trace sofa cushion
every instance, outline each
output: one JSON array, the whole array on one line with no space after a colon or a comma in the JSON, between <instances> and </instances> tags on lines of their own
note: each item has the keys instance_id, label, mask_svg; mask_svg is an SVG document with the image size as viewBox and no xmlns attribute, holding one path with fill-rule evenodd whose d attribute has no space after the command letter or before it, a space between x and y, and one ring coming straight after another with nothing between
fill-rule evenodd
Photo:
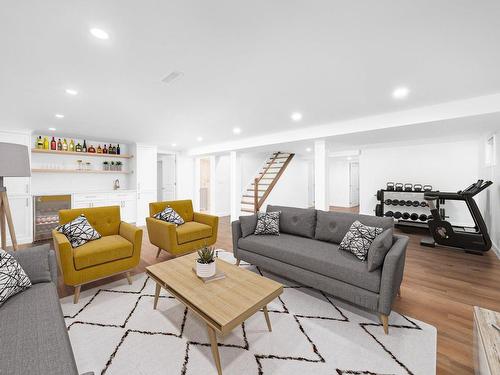
<instances>
[{"instance_id":1,"label":"sofa cushion","mask_svg":"<svg viewBox=\"0 0 500 375\"><path fill-rule=\"evenodd\" d=\"M173 208L182 218L185 222L194 221L194 214L192 202L191 200L176 200L174 201L153 202L149 204L150 214L151 218L155 214L163 210L167 207Z\"/></svg>"},{"instance_id":2,"label":"sofa cushion","mask_svg":"<svg viewBox=\"0 0 500 375\"><path fill-rule=\"evenodd\" d=\"M192 221L186 222L176 228L177 236L177 243L182 244L205 238L211 237L212 233L212 228L208 225Z\"/></svg>"},{"instance_id":3,"label":"sofa cushion","mask_svg":"<svg viewBox=\"0 0 500 375\"><path fill-rule=\"evenodd\" d=\"M361 262L351 253L340 251L337 245L297 236L286 234L282 234L279 236L261 236L251 235L245 238L240 238L238 242L239 248L317 273L348 283L373 292L379 293L381 275L381 268L369 273L367 267L367 262Z\"/></svg>"},{"instance_id":4,"label":"sofa cushion","mask_svg":"<svg viewBox=\"0 0 500 375\"><path fill-rule=\"evenodd\" d=\"M382 266L386 255L392 246L393 242L393 228L389 228L375 238L370 247L368 251L368 270L373 271L378 268Z\"/></svg>"},{"instance_id":5,"label":"sofa cushion","mask_svg":"<svg viewBox=\"0 0 500 375\"><path fill-rule=\"evenodd\" d=\"M106 236L94 241L89 242L81 246L74 250L74 257L75 269L80 270L89 267L94 266L121 259L131 257L133 253L133 244L124 238L118 235L112 235L110 236Z\"/></svg>"},{"instance_id":6,"label":"sofa cushion","mask_svg":"<svg viewBox=\"0 0 500 375\"><path fill-rule=\"evenodd\" d=\"M82 214L86 217L91 226L102 236L116 235L119 234L119 230L121 221L120 212L120 206L116 205L117 206L111 206L87 208L83 208L64 210L59 210L59 222L61 225L70 222Z\"/></svg>"},{"instance_id":7,"label":"sofa cushion","mask_svg":"<svg viewBox=\"0 0 500 375\"><path fill-rule=\"evenodd\" d=\"M315 239L335 243L339 245L351 226L356 220L360 221L364 225L386 229L394 227L394 220L389 217L380 217L338 212L329 212L317 210L317 219L315 235Z\"/></svg>"},{"instance_id":8,"label":"sofa cushion","mask_svg":"<svg viewBox=\"0 0 500 375\"><path fill-rule=\"evenodd\" d=\"M253 215L240 216L239 219L243 238L244 237L246 237L251 234L254 234L256 228L257 222L257 214L253 214Z\"/></svg>"},{"instance_id":9,"label":"sofa cushion","mask_svg":"<svg viewBox=\"0 0 500 375\"><path fill-rule=\"evenodd\" d=\"M184 220L182 218L174 209L170 207L166 207L165 209L158 213L153 216L156 219L172 223L177 225L181 225L184 224Z\"/></svg>"},{"instance_id":10,"label":"sofa cushion","mask_svg":"<svg viewBox=\"0 0 500 375\"><path fill-rule=\"evenodd\" d=\"M280 232L310 238L314 238L314 235L316 223L316 209L311 209L297 208L291 207L267 205L267 212L281 211L280 220Z\"/></svg>"},{"instance_id":11,"label":"sofa cushion","mask_svg":"<svg viewBox=\"0 0 500 375\"><path fill-rule=\"evenodd\" d=\"M0 248L0 308L3 303L16 294L21 292L28 288L32 285L30 280L21 266L13 256Z\"/></svg>"},{"instance_id":12,"label":"sofa cushion","mask_svg":"<svg viewBox=\"0 0 500 375\"><path fill-rule=\"evenodd\" d=\"M52 277L49 262L49 254L50 248L49 244L45 244L16 251L9 252L21 265L26 274L29 278L32 284L35 284L41 282L52 282Z\"/></svg>"},{"instance_id":13,"label":"sofa cushion","mask_svg":"<svg viewBox=\"0 0 500 375\"><path fill-rule=\"evenodd\" d=\"M280 235L280 229L279 231L280 221L280 211L276 212L271 212L267 213L257 212L257 222L254 234L257 235Z\"/></svg>"},{"instance_id":14,"label":"sofa cushion","mask_svg":"<svg viewBox=\"0 0 500 375\"><path fill-rule=\"evenodd\" d=\"M0 338L7 340L2 343L2 353L0 357L0 374L40 374L63 375L74 375L78 374L65 323L63 318L59 301L54 283L37 283L29 289L10 298L0 309Z\"/></svg>"},{"instance_id":15,"label":"sofa cushion","mask_svg":"<svg viewBox=\"0 0 500 375\"><path fill-rule=\"evenodd\" d=\"M367 226L356 220L351 226L348 232L347 232L339 246L339 249L345 251L349 251L362 261L365 261L368 255L368 251L372 243L378 235L384 232L382 228Z\"/></svg>"},{"instance_id":16,"label":"sofa cushion","mask_svg":"<svg viewBox=\"0 0 500 375\"><path fill-rule=\"evenodd\" d=\"M84 214L82 214L70 222L56 227L57 231L65 235L68 239L70 243L73 248L79 247L91 241L101 238L100 234L88 221Z\"/></svg>"}]
</instances>

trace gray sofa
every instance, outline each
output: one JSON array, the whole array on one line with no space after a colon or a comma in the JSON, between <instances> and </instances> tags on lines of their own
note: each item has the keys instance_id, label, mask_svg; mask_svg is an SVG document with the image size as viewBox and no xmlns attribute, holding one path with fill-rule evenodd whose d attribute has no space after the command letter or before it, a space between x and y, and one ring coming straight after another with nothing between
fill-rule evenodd
<instances>
[{"instance_id":1,"label":"gray sofa","mask_svg":"<svg viewBox=\"0 0 500 375\"><path fill-rule=\"evenodd\" d=\"M281 211L280 220L280 235L254 235L255 217L243 217L232 223L233 251L238 261L243 260L290 279L315 288L367 309L378 312L386 334L388 330L388 316L391 311L393 302L399 290L403 275L408 237L393 235L392 246L383 260L382 266L370 272L366 262L361 261L349 252L339 250L339 244L353 222L357 220L366 225L380 227L387 229L393 227L393 219L372 216L268 205L267 211Z\"/></svg>"},{"instance_id":2,"label":"gray sofa","mask_svg":"<svg viewBox=\"0 0 500 375\"><path fill-rule=\"evenodd\" d=\"M65 375L78 374L76 365L63 316L56 287L57 279L57 265L54 251L49 249L49 245L45 245L9 253L19 262L33 284L30 288L9 298L0 308L0 337L1 341L0 374L4 375Z\"/></svg>"}]
</instances>

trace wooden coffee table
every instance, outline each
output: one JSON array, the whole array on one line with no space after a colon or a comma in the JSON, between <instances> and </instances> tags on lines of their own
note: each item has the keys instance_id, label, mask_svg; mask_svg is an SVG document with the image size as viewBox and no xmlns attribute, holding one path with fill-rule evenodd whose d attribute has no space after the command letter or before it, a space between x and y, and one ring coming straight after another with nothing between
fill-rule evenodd
<instances>
[{"instance_id":1,"label":"wooden coffee table","mask_svg":"<svg viewBox=\"0 0 500 375\"><path fill-rule=\"evenodd\" d=\"M196 276L192 269L195 265L197 254L191 254L146 267L146 273L157 283L156 288L153 308L156 309L160 291L162 287L193 312L206 323L213 356L219 375L222 374L221 365L217 342L216 334L225 335L261 309L262 309L270 332L272 330L268 312L267 305L282 293L284 285L219 259L217 259L217 269L227 274L225 279L205 283Z\"/></svg>"}]
</instances>

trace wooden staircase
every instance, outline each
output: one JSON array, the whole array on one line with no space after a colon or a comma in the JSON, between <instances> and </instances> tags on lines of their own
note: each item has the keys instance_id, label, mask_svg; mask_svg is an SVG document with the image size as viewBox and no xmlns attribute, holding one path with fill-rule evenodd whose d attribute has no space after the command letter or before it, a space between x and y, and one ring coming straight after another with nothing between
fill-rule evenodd
<instances>
[{"instance_id":1,"label":"wooden staircase","mask_svg":"<svg viewBox=\"0 0 500 375\"><path fill-rule=\"evenodd\" d=\"M259 174L254 179L249 188L243 193L241 203L241 209L242 213L254 213L258 212L292 159L295 154L291 153L286 153L278 151L272 154L272 155L266 162Z\"/></svg>"}]
</instances>

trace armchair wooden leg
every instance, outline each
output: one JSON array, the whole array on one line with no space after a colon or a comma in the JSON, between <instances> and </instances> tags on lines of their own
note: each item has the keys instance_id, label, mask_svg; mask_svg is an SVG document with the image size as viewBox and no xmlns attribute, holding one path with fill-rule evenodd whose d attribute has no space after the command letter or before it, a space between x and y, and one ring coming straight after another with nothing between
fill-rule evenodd
<instances>
[{"instance_id":1,"label":"armchair wooden leg","mask_svg":"<svg viewBox=\"0 0 500 375\"><path fill-rule=\"evenodd\" d=\"M239 266L240 264L240 259L237 259L236 262L236 266Z\"/></svg>"},{"instance_id":2,"label":"armchair wooden leg","mask_svg":"<svg viewBox=\"0 0 500 375\"><path fill-rule=\"evenodd\" d=\"M128 282L129 285L132 285L132 278L130 272L129 273L127 270L126 275Z\"/></svg>"},{"instance_id":3,"label":"armchair wooden leg","mask_svg":"<svg viewBox=\"0 0 500 375\"><path fill-rule=\"evenodd\" d=\"M158 258L161 252L161 248L159 246L158 248L158 252L157 250L156 258Z\"/></svg>"},{"instance_id":4,"label":"armchair wooden leg","mask_svg":"<svg viewBox=\"0 0 500 375\"><path fill-rule=\"evenodd\" d=\"M79 286L75 286L74 294L74 298L73 303L76 304L78 303L80 294L81 286L82 285L77 285Z\"/></svg>"},{"instance_id":5,"label":"armchair wooden leg","mask_svg":"<svg viewBox=\"0 0 500 375\"><path fill-rule=\"evenodd\" d=\"M384 314L380 314L380 320L383 326L384 332L387 336L388 332L388 316Z\"/></svg>"}]
</instances>

